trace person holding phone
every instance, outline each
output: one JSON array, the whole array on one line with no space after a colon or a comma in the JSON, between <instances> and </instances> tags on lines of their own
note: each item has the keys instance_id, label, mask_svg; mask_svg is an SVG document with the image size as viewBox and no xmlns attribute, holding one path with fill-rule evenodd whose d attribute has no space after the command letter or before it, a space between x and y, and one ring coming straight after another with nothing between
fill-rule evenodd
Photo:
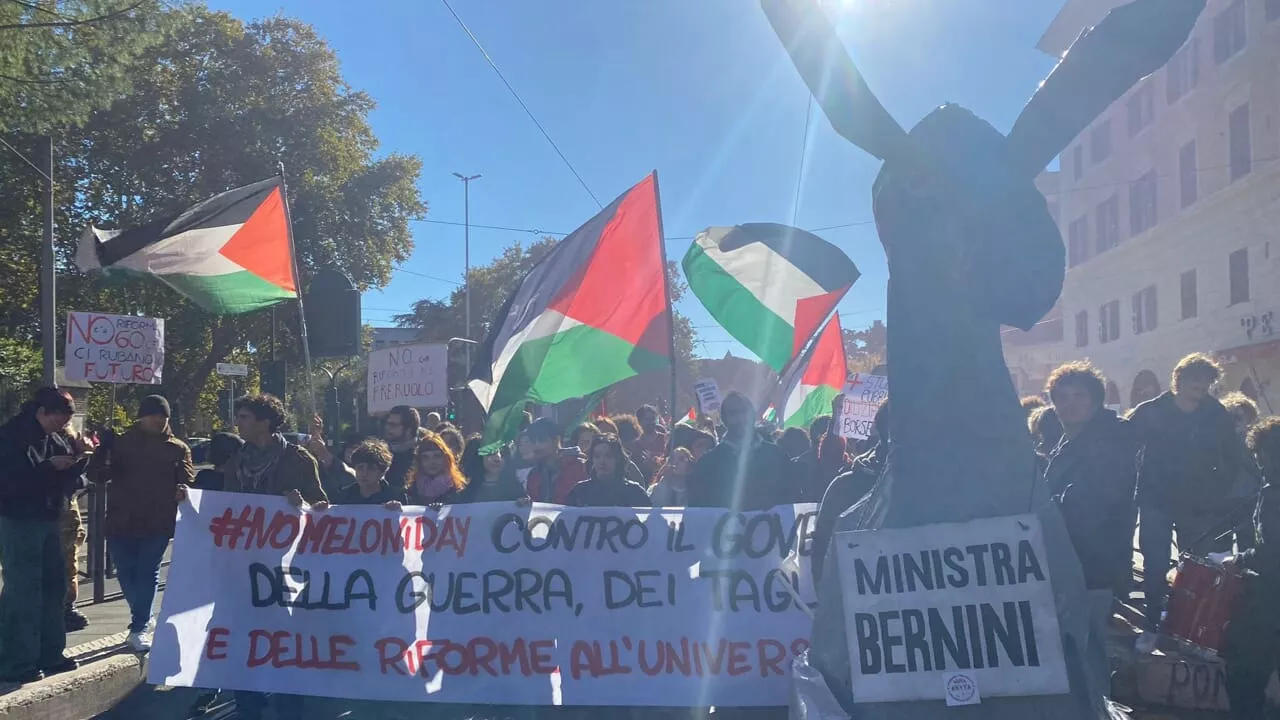
<instances>
[{"instance_id":1,"label":"person holding phone","mask_svg":"<svg viewBox=\"0 0 1280 720\"><path fill-rule=\"evenodd\" d=\"M0 682L27 683L76 668L76 662L64 655L66 641L64 610L67 574L61 543L60 515L70 496L84 486L83 474L88 461L87 444L64 434L74 412L73 398L66 391L47 386L38 390L16 416L0 427L0 574L3 584L0 588Z\"/></svg>"}]
</instances>

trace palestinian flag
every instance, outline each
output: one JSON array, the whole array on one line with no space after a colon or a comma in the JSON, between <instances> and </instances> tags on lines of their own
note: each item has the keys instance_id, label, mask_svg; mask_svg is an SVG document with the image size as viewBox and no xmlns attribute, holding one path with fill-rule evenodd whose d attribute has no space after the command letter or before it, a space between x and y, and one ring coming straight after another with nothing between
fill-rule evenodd
<instances>
[{"instance_id":1,"label":"palestinian flag","mask_svg":"<svg viewBox=\"0 0 1280 720\"><path fill-rule=\"evenodd\" d=\"M828 322L806 354L797 360L780 379L778 388L781 428L808 427L815 418L832 413L832 403L842 390L847 376L847 367L841 328L837 312Z\"/></svg>"},{"instance_id":2,"label":"palestinian flag","mask_svg":"<svg viewBox=\"0 0 1280 720\"><path fill-rule=\"evenodd\" d=\"M698 235L682 262L689 287L723 329L763 360L772 369L779 372L802 351L820 325L860 275L856 266L839 248L806 231L773 223L759 223L708 229Z\"/></svg>"},{"instance_id":3,"label":"palestinian flag","mask_svg":"<svg viewBox=\"0 0 1280 720\"><path fill-rule=\"evenodd\" d=\"M471 374L469 386L489 415L484 437L486 445L514 439L525 402L552 404L588 395L642 372L671 368L672 346L659 218L656 176L651 174L562 241L530 271L497 313Z\"/></svg>"},{"instance_id":4,"label":"palestinian flag","mask_svg":"<svg viewBox=\"0 0 1280 720\"><path fill-rule=\"evenodd\" d=\"M696 422L697 416L695 407L691 407L686 415L676 423L676 426L696 427Z\"/></svg>"},{"instance_id":5,"label":"palestinian flag","mask_svg":"<svg viewBox=\"0 0 1280 720\"><path fill-rule=\"evenodd\" d=\"M777 423L777 413L776 408L771 402L762 414L761 419L765 423Z\"/></svg>"},{"instance_id":6,"label":"palestinian flag","mask_svg":"<svg viewBox=\"0 0 1280 720\"><path fill-rule=\"evenodd\" d=\"M75 260L80 271L134 272L154 276L213 314L236 314L260 309L298 296L290 234L281 179L276 177L247 186L230 190L198 204L177 215L161 218L141 226L121 231L101 230L92 226L83 233Z\"/></svg>"}]
</instances>

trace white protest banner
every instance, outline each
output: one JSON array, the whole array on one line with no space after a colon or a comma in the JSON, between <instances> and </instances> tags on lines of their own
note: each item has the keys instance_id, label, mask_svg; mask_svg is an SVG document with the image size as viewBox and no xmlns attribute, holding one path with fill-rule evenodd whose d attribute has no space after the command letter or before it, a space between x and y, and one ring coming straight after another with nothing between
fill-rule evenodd
<instances>
[{"instance_id":1,"label":"white protest banner","mask_svg":"<svg viewBox=\"0 0 1280 720\"><path fill-rule=\"evenodd\" d=\"M164 319L159 319L86 312L69 312L66 332L65 363L66 378L70 381L104 382L118 384L161 384L164 358Z\"/></svg>"},{"instance_id":2,"label":"white protest banner","mask_svg":"<svg viewBox=\"0 0 1280 720\"><path fill-rule=\"evenodd\" d=\"M302 511L273 496L193 491L179 508L172 562L149 663L150 683L382 700L537 705L780 706L788 704L791 661L807 647L812 621L798 602L813 603L807 556L816 510L814 505L779 506L770 511L744 514L715 509L661 510L488 503L390 511L380 506L336 506L324 512ZM783 563L797 543L802 551L798 569Z\"/></svg>"},{"instance_id":3,"label":"white protest banner","mask_svg":"<svg viewBox=\"0 0 1280 720\"><path fill-rule=\"evenodd\" d=\"M833 538L840 570L852 674L852 694L856 703L937 700L963 704L991 697L1068 693L1068 682L1040 522L1035 514L897 529L839 533Z\"/></svg>"},{"instance_id":4,"label":"white protest banner","mask_svg":"<svg viewBox=\"0 0 1280 720\"><path fill-rule=\"evenodd\" d=\"M721 393L716 380L712 378L702 378L695 382L694 389L697 396L701 413L707 414L719 411L722 400Z\"/></svg>"},{"instance_id":5,"label":"white protest banner","mask_svg":"<svg viewBox=\"0 0 1280 720\"><path fill-rule=\"evenodd\" d=\"M370 414L385 412L396 406L404 405L412 407L442 407L448 404L447 360L447 344L418 344L391 347L370 352L368 356L367 391L367 409Z\"/></svg>"},{"instance_id":6,"label":"white protest banner","mask_svg":"<svg viewBox=\"0 0 1280 720\"><path fill-rule=\"evenodd\" d=\"M888 377L855 373L847 382L843 391L844 401L841 409L839 421L839 434L847 439L864 439L870 436L875 413L888 395Z\"/></svg>"}]
</instances>

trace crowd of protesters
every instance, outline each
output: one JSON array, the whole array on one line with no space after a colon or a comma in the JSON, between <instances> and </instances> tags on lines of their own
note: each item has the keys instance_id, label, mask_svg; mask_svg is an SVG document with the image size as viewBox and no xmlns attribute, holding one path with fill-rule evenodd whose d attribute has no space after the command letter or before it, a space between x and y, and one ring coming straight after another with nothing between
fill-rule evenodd
<instances>
[{"instance_id":1,"label":"crowd of protesters","mask_svg":"<svg viewBox=\"0 0 1280 720\"><path fill-rule=\"evenodd\" d=\"M706 417L666 427L654 406L565 428L548 419L527 417L511 446L488 444L412 407L395 407L385 418L381 439L348 433L334 443L317 417L305 447L285 439L285 406L271 395L245 396L235 403L236 434L220 433L210 443L207 468L195 475L189 448L169 430L170 405L159 395L144 399L132 426L118 437L105 437L96 453L66 429L74 406L66 392L45 388L0 430L0 562L5 578L0 597L0 681L26 682L76 667L63 653L70 616L67 579L74 576L74 556L64 557L70 499L90 480L110 483L106 537L131 614L128 643L140 652L148 649L159 568L187 487L282 496L322 512L332 505L373 504L391 508L484 502L545 503L598 507L717 507L751 512L793 502L820 502L812 539L812 570L819 579L837 519L873 490L890 456L889 403L878 408L870 439L852 442L833 432L832 416L822 416L806 428L777 429L762 423L749 398L732 391L722 401L718 423ZM1024 399L1031 440L1050 494L1060 511L1089 587L1126 599L1132 588L1134 527L1142 559L1145 631L1136 642L1140 651L1153 649L1164 611L1173 539L1184 553L1217 556L1226 567L1253 570L1261 579L1252 588L1227 650L1229 690L1243 717L1259 703L1275 659L1278 622L1264 609L1280 598L1280 553L1275 542L1280 500L1270 481L1280 464L1280 418L1261 418L1253 401L1237 392L1218 399L1209 392L1223 372L1212 358L1193 353L1174 367L1170 390L1121 415L1106 406L1105 378L1089 362L1066 363L1049 375L1043 396ZM268 699L256 693L237 692L240 717L260 717ZM274 695L277 717L301 717L301 697Z\"/></svg>"}]
</instances>

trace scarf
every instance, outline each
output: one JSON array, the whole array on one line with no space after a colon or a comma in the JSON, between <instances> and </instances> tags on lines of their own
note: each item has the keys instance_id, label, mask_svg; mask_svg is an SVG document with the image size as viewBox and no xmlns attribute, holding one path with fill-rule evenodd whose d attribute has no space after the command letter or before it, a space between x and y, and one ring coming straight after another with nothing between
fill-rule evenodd
<instances>
[{"instance_id":1,"label":"scarf","mask_svg":"<svg viewBox=\"0 0 1280 720\"><path fill-rule=\"evenodd\" d=\"M414 492L421 499L428 502L434 501L444 496L454 489L453 479L447 474L429 477L423 474L414 480Z\"/></svg>"},{"instance_id":2,"label":"scarf","mask_svg":"<svg viewBox=\"0 0 1280 720\"><path fill-rule=\"evenodd\" d=\"M241 487L254 492L261 492L267 479L272 475L288 444L282 435L277 433L270 437L265 447L261 448L252 443L245 443L240 452L237 474Z\"/></svg>"}]
</instances>

